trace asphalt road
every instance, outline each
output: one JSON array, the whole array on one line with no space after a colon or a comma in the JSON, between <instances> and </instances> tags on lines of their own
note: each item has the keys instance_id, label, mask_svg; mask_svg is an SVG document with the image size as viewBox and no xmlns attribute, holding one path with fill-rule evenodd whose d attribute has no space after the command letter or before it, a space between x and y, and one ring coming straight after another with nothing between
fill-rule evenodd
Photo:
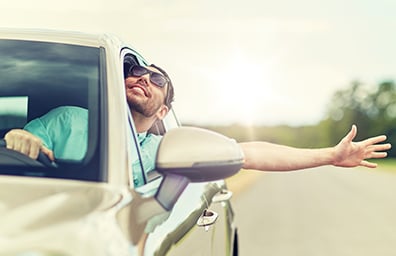
<instances>
[{"instance_id":1,"label":"asphalt road","mask_svg":"<svg viewBox=\"0 0 396 256\"><path fill-rule=\"evenodd\" d=\"M260 173L252 184L235 194L232 201L236 215L236 222L239 227L239 233L240 255L245 256L259 255L282 256L361 256L396 256L396 174L368 169L345 169L330 167L322 167L303 171L280 173Z\"/></svg>"}]
</instances>

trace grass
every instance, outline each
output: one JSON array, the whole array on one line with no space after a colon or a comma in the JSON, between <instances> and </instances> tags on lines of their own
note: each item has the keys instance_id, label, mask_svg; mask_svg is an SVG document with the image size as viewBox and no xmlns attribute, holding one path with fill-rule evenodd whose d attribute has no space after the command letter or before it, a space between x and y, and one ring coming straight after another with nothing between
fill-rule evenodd
<instances>
[{"instance_id":1,"label":"grass","mask_svg":"<svg viewBox=\"0 0 396 256\"><path fill-rule=\"evenodd\" d=\"M387 159L374 160L370 160L370 162L376 163L378 164L378 168L385 171L389 171L396 172L396 158L385 158Z\"/></svg>"}]
</instances>

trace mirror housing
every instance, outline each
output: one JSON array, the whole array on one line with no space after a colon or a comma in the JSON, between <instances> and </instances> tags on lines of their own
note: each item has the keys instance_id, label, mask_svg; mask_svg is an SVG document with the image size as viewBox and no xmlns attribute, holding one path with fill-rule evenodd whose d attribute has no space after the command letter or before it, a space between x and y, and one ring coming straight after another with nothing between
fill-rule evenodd
<instances>
[{"instance_id":1,"label":"mirror housing","mask_svg":"<svg viewBox=\"0 0 396 256\"><path fill-rule=\"evenodd\" d=\"M236 141L218 133L201 128L191 127L178 127L167 132L164 136L161 142L157 153L156 164L156 170L164 176L156 195L157 201L167 210L172 209L177 200L189 182L205 182L223 179L227 178L235 174L243 167L244 157L242 150Z\"/></svg>"}]
</instances>

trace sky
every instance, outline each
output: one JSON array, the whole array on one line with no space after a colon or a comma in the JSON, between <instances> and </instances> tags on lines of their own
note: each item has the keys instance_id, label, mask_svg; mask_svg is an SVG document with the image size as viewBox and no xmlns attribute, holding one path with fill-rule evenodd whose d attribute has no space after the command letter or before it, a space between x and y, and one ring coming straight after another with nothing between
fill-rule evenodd
<instances>
[{"instance_id":1,"label":"sky","mask_svg":"<svg viewBox=\"0 0 396 256\"><path fill-rule=\"evenodd\" d=\"M275 125L279 124L296 125L315 124L324 117L334 91L348 87L351 82L357 80L369 85L375 85L383 81L396 79L396 14L396 0L276 0L246 0L242 1L210 0L189 1L177 0L158 1L150 0L108 0L72 0L64 1L42 0L26 0L10 1L0 0L0 27L13 27L56 29L112 33L129 43L149 61L166 69L172 78L176 91L174 107L182 123L205 125L224 125L236 123L247 125Z\"/></svg>"}]
</instances>

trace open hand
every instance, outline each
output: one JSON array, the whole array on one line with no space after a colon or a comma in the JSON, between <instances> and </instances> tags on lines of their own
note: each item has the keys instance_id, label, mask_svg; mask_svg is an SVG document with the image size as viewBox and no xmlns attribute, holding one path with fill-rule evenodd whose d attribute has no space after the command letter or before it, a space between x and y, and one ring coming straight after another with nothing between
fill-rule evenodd
<instances>
[{"instance_id":1,"label":"open hand","mask_svg":"<svg viewBox=\"0 0 396 256\"><path fill-rule=\"evenodd\" d=\"M369 138L362 141L357 142L353 142L353 140L356 136L357 132L357 128L356 125L353 125L349 133L334 147L335 151L334 161L333 165L343 167L349 167L362 166L372 168L378 167L376 163L371 163L365 159L381 158L385 158L387 156L387 152L382 152L388 150L392 147L390 143L383 144L379 144L388 138L384 135Z\"/></svg>"}]
</instances>

